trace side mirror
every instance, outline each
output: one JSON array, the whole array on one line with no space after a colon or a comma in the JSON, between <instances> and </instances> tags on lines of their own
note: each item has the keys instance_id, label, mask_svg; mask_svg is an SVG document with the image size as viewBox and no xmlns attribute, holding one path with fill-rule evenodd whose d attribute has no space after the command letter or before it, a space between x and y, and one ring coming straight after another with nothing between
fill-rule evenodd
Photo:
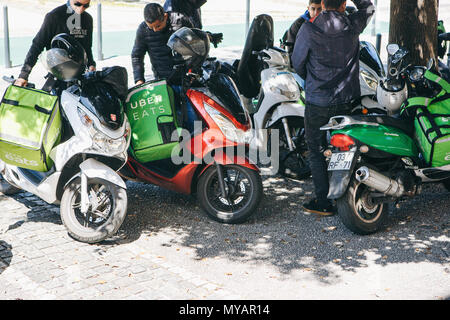
<instances>
[{"instance_id":1,"label":"side mirror","mask_svg":"<svg viewBox=\"0 0 450 320\"><path fill-rule=\"evenodd\" d=\"M386 48L386 49L388 53L388 55L393 55L400 49L398 45L396 44L388 44Z\"/></svg>"},{"instance_id":2,"label":"side mirror","mask_svg":"<svg viewBox=\"0 0 450 320\"><path fill-rule=\"evenodd\" d=\"M430 58L427 64L427 70L430 70L434 68L435 64L435 60L432 58Z\"/></svg>"}]
</instances>

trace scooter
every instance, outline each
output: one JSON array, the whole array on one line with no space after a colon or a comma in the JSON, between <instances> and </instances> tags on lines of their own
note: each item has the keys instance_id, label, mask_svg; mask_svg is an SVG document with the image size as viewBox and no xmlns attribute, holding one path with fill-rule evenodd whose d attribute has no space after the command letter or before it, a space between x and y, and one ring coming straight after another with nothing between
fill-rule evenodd
<instances>
[{"instance_id":1,"label":"scooter","mask_svg":"<svg viewBox=\"0 0 450 320\"><path fill-rule=\"evenodd\" d=\"M328 198L336 201L338 213L343 223L353 232L362 235L377 232L384 224L388 214L388 206L390 202L396 202L419 194L423 183L442 183L450 191L450 131L447 124L450 118L450 84L435 73L433 62L429 63L427 68L420 66L405 66L404 59L408 52L395 44L391 44L387 46L388 52L388 75L377 89L377 100L387 108L390 115L337 116L330 119L329 123L320 129L331 131L331 149L326 150L325 154L328 158L328 170L330 174L330 186Z\"/></svg>"},{"instance_id":2,"label":"scooter","mask_svg":"<svg viewBox=\"0 0 450 320\"><path fill-rule=\"evenodd\" d=\"M207 68L204 64L209 51L209 40L204 36L201 44L206 47L203 57L192 66L186 67L186 62L182 58L177 68L182 78L182 88L178 95L179 105L175 108L182 109L184 104L190 104L198 118L192 131L185 130L175 135L175 139L166 143L177 143L168 158L145 162L137 160L135 147L132 142L127 165L119 172L123 177L134 181L153 184L163 188L185 194L196 194L201 207L209 217L218 222L232 224L245 222L256 210L264 193L258 167L249 160L248 153L248 144L250 137L250 118L243 105L235 84L231 78L218 71L219 67L210 60ZM183 28L172 35L171 39L176 39L180 34L186 38L193 38L193 33ZM182 50L178 44L174 49L175 54L180 54Z\"/></svg>"},{"instance_id":3,"label":"scooter","mask_svg":"<svg viewBox=\"0 0 450 320\"><path fill-rule=\"evenodd\" d=\"M131 130L127 117L123 112L122 103L114 89L105 82L89 80L93 75L84 74L70 83L69 88L58 87L63 81L56 81L52 87L46 88L54 94L60 93L59 97L63 131L60 142L54 146L49 155L54 164L48 171L43 172L22 168L23 159L12 158L8 164L0 160L0 173L3 177L2 187L4 192L10 194L20 189L33 194L50 204L60 204L60 214L63 223L72 237L80 242L93 243L101 241L115 234L125 219L127 208L126 184L116 172L126 163ZM102 90L109 98L96 95ZM126 70L122 68L122 73L127 81ZM9 82L14 83L14 78L6 78ZM46 55L51 55L51 49ZM28 87L35 87L32 83ZM15 160L18 165L13 165Z\"/></svg>"},{"instance_id":4,"label":"scooter","mask_svg":"<svg viewBox=\"0 0 450 320\"><path fill-rule=\"evenodd\" d=\"M272 163L269 167L264 168L266 174L274 174L278 173L296 179L303 179L310 176L310 169L306 159L307 149L304 137L304 93L298 85L291 68L288 53L282 49L274 47L273 20L269 15L262 14L255 17L250 27L242 55L240 59L235 61L232 66L222 62L222 72L227 73L235 80L245 106L251 117L254 136L252 147L256 149L269 151L272 147L269 141L278 143L279 147L276 164ZM273 139L275 130L279 140L275 142Z\"/></svg>"}]
</instances>

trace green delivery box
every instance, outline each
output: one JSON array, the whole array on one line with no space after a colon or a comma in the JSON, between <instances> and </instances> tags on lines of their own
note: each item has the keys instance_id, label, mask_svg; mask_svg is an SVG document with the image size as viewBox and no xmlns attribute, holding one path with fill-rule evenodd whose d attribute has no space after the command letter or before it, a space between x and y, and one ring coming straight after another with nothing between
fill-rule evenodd
<instances>
[{"instance_id":1,"label":"green delivery box","mask_svg":"<svg viewBox=\"0 0 450 320\"><path fill-rule=\"evenodd\" d=\"M7 163L19 167L39 171L48 171L53 166L53 162L49 156L51 149L60 141L62 123L58 100L57 96L52 95L44 91L11 85L7 89L0 104L0 159Z\"/></svg>"},{"instance_id":2,"label":"green delivery box","mask_svg":"<svg viewBox=\"0 0 450 320\"><path fill-rule=\"evenodd\" d=\"M130 148L133 155L139 162L143 163L170 158L173 150L179 146L178 141L172 141L172 135L180 133L173 108L174 102L174 96L172 88L168 86L165 80L144 83L145 84L130 89L126 101L125 108L131 127L132 135Z\"/></svg>"},{"instance_id":3,"label":"green delivery box","mask_svg":"<svg viewBox=\"0 0 450 320\"><path fill-rule=\"evenodd\" d=\"M431 104L428 108L418 108L416 114L415 120L416 138L419 143L420 148L425 159L428 164L433 167L438 167L450 164L450 99Z\"/></svg>"}]
</instances>

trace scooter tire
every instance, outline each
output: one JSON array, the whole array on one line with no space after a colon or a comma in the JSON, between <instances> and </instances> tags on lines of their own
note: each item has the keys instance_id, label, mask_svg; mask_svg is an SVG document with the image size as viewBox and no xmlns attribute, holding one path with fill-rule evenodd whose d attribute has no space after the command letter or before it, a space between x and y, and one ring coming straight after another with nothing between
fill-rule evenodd
<instances>
[{"instance_id":1,"label":"scooter tire","mask_svg":"<svg viewBox=\"0 0 450 320\"><path fill-rule=\"evenodd\" d=\"M209 167L202 175L199 179L197 186L197 198L203 211L212 219L221 223L230 224L238 224L247 221L254 213L259 205L263 195L262 179L258 172L247 167L236 165L223 165L224 170L228 169L233 170L238 170L245 176L249 183L250 187L249 193L251 192L250 198L244 206L234 212L229 212L219 209L213 205L210 196L211 190L208 190L213 179L217 179L217 171L215 166Z\"/></svg>"},{"instance_id":2,"label":"scooter tire","mask_svg":"<svg viewBox=\"0 0 450 320\"><path fill-rule=\"evenodd\" d=\"M89 180L89 185L94 184L100 184L105 185L112 197L113 207L106 222L95 228L84 227L77 218L73 207L73 203L81 187L81 178L77 178L68 185L64 191L61 201L61 205L60 209L61 219L71 237L81 242L90 243L97 243L104 240L109 237L113 236L119 229L125 219L127 211L127 195L126 190L108 181L97 179Z\"/></svg>"},{"instance_id":3,"label":"scooter tire","mask_svg":"<svg viewBox=\"0 0 450 320\"><path fill-rule=\"evenodd\" d=\"M368 192L368 187L354 179L352 179L346 193L340 198L336 202L339 217L345 226L350 230L356 234L363 235L373 234L383 228L386 222L388 214L388 205L385 203L375 205L368 202L368 200L363 198L364 192Z\"/></svg>"}]
</instances>

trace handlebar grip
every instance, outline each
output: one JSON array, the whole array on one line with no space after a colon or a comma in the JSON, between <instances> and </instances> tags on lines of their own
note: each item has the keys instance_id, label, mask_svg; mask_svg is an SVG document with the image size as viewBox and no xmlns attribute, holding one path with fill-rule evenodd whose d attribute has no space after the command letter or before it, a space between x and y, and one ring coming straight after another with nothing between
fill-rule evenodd
<instances>
[{"instance_id":1,"label":"handlebar grip","mask_svg":"<svg viewBox=\"0 0 450 320\"><path fill-rule=\"evenodd\" d=\"M11 77L3 76L2 79L7 82L12 83L14 83L16 79L12 76Z\"/></svg>"}]
</instances>

